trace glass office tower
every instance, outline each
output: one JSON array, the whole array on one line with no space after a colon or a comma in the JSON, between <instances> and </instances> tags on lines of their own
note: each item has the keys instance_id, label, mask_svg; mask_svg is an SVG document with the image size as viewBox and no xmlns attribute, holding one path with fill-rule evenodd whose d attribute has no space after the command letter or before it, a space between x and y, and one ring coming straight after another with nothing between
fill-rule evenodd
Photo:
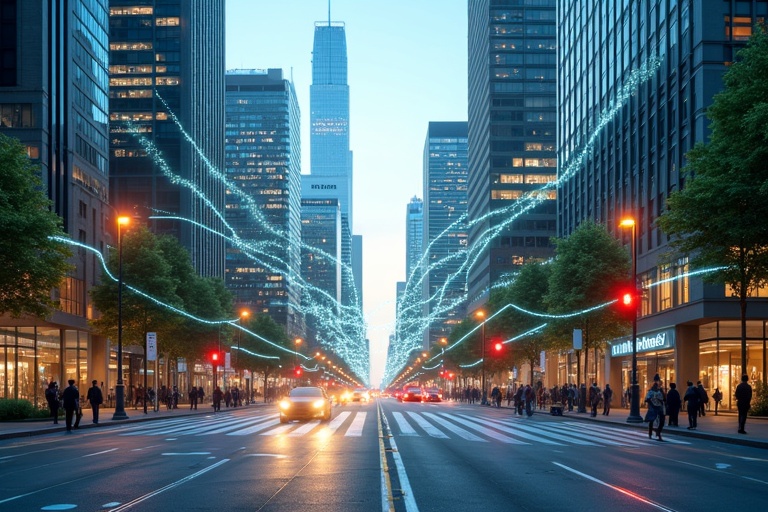
<instances>
[{"instance_id":1,"label":"glass office tower","mask_svg":"<svg viewBox=\"0 0 768 512\"><path fill-rule=\"evenodd\" d=\"M224 16L225 0L158 0L152 1L110 0L110 200L118 212L138 217L156 232L175 235L191 254L193 264L200 275L224 278L225 245L222 235L223 223L218 214L225 209L225 185L215 174L224 168L224 79L225 71ZM160 152L159 158L148 149L148 143ZM181 127L172 119L175 114ZM186 136L199 148L199 153Z\"/></svg>"},{"instance_id":2,"label":"glass office tower","mask_svg":"<svg viewBox=\"0 0 768 512\"><path fill-rule=\"evenodd\" d=\"M269 69L268 71L244 70L229 71L226 76L226 170L228 179L236 185L236 190L227 190L226 219L246 246L227 243L226 287L233 292L238 309L246 309L255 314L266 314L285 327L289 337L304 336L300 307L300 299L301 189L300 111L293 84L284 77L281 69Z\"/></svg>"},{"instance_id":3,"label":"glass office tower","mask_svg":"<svg viewBox=\"0 0 768 512\"><path fill-rule=\"evenodd\" d=\"M698 277L685 276L691 270L687 258L667 258L668 238L656 225L670 193L685 186L685 154L697 143L707 140L709 122L704 113L722 87L722 75L751 34L754 24L768 15L768 2L747 0L694 2L686 0L671 0L629 3L622 0L559 1L559 158L562 169L575 161L578 170L559 188L559 236L568 236L586 218L604 224L610 232L630 246L630 233L618 227L625 215L636 220L638 281L644 289L638 330L638 379L643 394L658 372L663 383L701 380L710 395L716 386L722 391L725 408L732 406L733 391L743 372L753 380L765 379L766 318L768 306L763 299L748 302L748 362L741 361L738 301L724 285L706 284ZM631 341L628 337L613 342L605 355L607 375L598 377L599 382L609 382L616 389L625 389L631 381ZM606 126L596 132L601 113L613 108L620 89L630 87L632 94ZM629 81L630 74L658 58L660 67L649 79L633 86ZM566 369L561 367L556 382L565 382ZM583 155L586 141L593 140L595 146ZM754 295L767 296L764 289ZM657 343L642 343L652 338Z\"/></svg>"},{"instance_id":4,"label":"glass office tower","mask_svg":"<svg viewBox=\"0 0 768 512\"><path fill-rule=\"evenodd\" d=\"M510 2L506 0L473 0L469 5L469 108L468 113L469 157L469 219L474 223L469 233L470 259L481 256L468 272L468 296L472 309L484 302L491 286L526 262L549 258L554 253L549 239L556 234L556 195L553 189L541 203L521 215L511 213L514 208L528 201L525 196L556 178L556 35L555 0L538 0L534 2Z\"/></svg>"}]
</instances>

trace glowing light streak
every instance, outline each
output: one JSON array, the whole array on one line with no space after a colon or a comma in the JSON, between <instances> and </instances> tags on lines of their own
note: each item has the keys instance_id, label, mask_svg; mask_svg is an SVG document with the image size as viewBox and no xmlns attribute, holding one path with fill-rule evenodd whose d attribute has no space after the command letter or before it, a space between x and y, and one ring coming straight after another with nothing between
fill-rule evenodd
<instances>
[{"instance_id":1,"label":"glowing light streak","mask_svg":"<svg viewBox=\"0 0 768 512\"><path fill-rule=\"evenodd\" d=\"M458 366L462 368L471 368L476 366L482 363L483 361L483 359L482 358L477 361L473 363L467 364L459 364Z\"/></svg>"}]
</instances>

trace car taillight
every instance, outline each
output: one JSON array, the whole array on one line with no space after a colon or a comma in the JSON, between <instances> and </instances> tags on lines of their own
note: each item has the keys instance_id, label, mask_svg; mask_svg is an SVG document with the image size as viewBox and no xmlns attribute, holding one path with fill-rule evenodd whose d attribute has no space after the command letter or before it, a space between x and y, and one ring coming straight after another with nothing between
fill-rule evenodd
<instances>
[{"instance_id":1,"label":"car taillight","mask_svg":"<svg viewBox=\"0 0 768 512\"><path fill-rule=\"evenodd\" d=\"M406 398L408 397L408 393L405 393L404 392L403 397Z\"/></svg>"}]
</instances>

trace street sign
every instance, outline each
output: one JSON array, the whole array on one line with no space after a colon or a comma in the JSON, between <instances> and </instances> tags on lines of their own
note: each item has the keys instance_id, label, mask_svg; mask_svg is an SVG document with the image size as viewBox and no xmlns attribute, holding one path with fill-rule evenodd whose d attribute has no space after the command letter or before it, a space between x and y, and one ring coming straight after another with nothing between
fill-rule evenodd
<instances>
[{"instance_id":1,"label":"street sign","mask_svg":"<svg viewBox=\"0 0 768 512\"><path fill-rule=\"evenodd\" d=\"M573 348L576 350L581 350L582 348L582 330L580 329L574 329L573 332Z\"/></svg>"},{"instance_id":2,"label":"street sign","mask_svg":"<svg viewBox=\"0 0 768 512\"><path fill-rule=\"evenodd\" d=\"M157 358L157 341L156 332L149 332L146 334L147 352L147 361L155 361Z\"/></svg>"}]
</instances>

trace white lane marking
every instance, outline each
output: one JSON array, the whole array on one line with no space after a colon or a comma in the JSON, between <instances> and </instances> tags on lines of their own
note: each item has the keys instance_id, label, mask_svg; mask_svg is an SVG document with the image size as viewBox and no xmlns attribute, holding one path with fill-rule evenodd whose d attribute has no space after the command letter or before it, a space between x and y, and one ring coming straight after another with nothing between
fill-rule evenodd
<instances>
[{"instance_id":1,"label":"white lane marking","mask_svg":"<svg viewBox=\"0 0 768 512\"><path fill-rule=\"evenodd\" d=\"M432 413L424 413L424 415L430 418L448 430L458 435L464 439L471 441L483 442L487 442L486 440L479 437L463 429Z\"/></svg>"},{"instance_id":2,"label":"white lane marking","mask_svg":"<svg viewBox=\"0 0 768 512\"><path fill-rule=\"evenodd\" d=\"M313 430L320 424L320 420L312 420L307 423L299 428L293 431L288 434L290 436L302 436L308 433Z\"/></svg>"},{"instance_id":3,"label":"white lane marking","mask_svg":"<svg viewBox=\"0 0 768 512\"><path fill-rule=\"evenodd\" d=\"M532 434L525 431L521 431L521 429L514 429L501 423L483 418L474 417L461 414L460 416L470 421L478 423L484 421L495 429L511 434L511 435L538 442L545 444L562 446L562 443L550 440L539 434Z\"/></svg>"},{"instance_id":4,"label":"white lane marking","mask_svg":"<svg viewBox=\"0 0 768 512\"><path fill-rule=\"evenodd\" d=\"M54 504L56 505L51 505L42 507L41 510L46 511L54 511L69 510L77 508L77 505L73 504Z\"/></svg>"},{"instance_id":5,"label":"white lane marking","mask_svg":"<svg viewBox=\"0 0 768 512\"><path fill-rule=\"evenodd\" d=\"M389 443L392 450L391 452L395 465L402 494L402 502L405 506L406 512L418 512L418 507L416 503L402 459L393 436L389 438ZM386 496L382 496L382 512L391 512L392 508L389 507L389 501ZM379 403L377 401L378 416L379 420L388 426L387 420ZM383 474L386 464L384 451L380 449L380 463ZM382 439L383 433L381 426L379 425L378 430L379 438ZM386 490L382 485L383 494Z\"/></svg>"},{"instance_id":6,"label":"white lane marking","mask_svg":"<svg viewBox=\"0 0 768 512\"><path fill-rule=\"evenodd\" d=\"M367 414L367 412L358 412L355 416L350 426L344 436L353 437L358 437L362 436L362 432L364 424Z\"/></svg>"},{"instance_id":7,"label":"white lane marking","mask_svg":"<svg viewBox=\"0 0 768 512\"><path fill-rule=\"evenodd\" d=\"M250 427L233 432L228 433L225 435L232 436L236 436L249 435L271 427L279 424L279 419L271 419L273 420L268 420Z\"/></svg>"},{"instance_id":8,"label":"white lane marking","mask_svg":"<svg viewBox=\"0 0 768 512\"><path fill-rule=\"evenodd\" d=\"M111 502L109 503L104 504L100 507L103 509L107 509L115 507L120 505L122 503L118 502Z\"/></svg>"},{"instance_id":9,"label":"white lane marking","mask_svg":"<svg viewBox=\"0 0 768 512\"><path fill-rule=\"evenodd\" d=\"M278 427L273 429L266 432L261 433L260 435L267 436L278 435L286 432L294 428L295 425L288 424L283 424Z\"/></svg>"},{"instance_id":10,"label":"white lane marking","mask_svg":"<svg viewBox=\"0 0 768 512\"><path fill-rule=\"evenodd\" d=\"M666 507L647 498L641 496L631 491L608 483L557 462L552 463L568 471L583 477L584 478L614 490L629 497L663 511L668 512L675 512L674 510Z\"/></svg>"},{"instance_id":11,"label":"white lane marking","mask_svg":"<svg viewBox=\"0 0 768 512\"><path fill-rule=\"evenodd\" d=\"M718 469L727 469L731 467L731 465L726 463L716 463L715 466Z\"/></svg>"},{"instance_id":12,"label":"white lane marking","mask_svg":"<svg viewBox=\"0 0 768 512\"><path fill-rule=\"evenodd\" d=\"M519 444L526 445L531 444L510 437L480 425L457 416L451 416L445 413L443 415L471 429L479 432L486 436L508 444ZM424 413L433 416L435 416L431 413Z\"/></svg>"},{"instance_id":13,"label":"white lane marking","mask_svg":"<svg viewBox=\"0 0 768 512\"><path fill-rule=\"evenodd\" d=\"M106 450L99 452L89 454L81 456L84 458L90 457L103 454L112 452L118 450L118 448L114 448L112 449Z\"/></svg>"},{"instance_id":14,"label":"white lane marking","mask_svg":"<svg viewBox=\"0 0 768 512\"><path fill-rule=\"evenodd\" d=\"M398 412L393 412L392 414L396 421L400 430L400 435L405 436L417 436L419 435L415 430L408 422L404 417L402 413Z\"/></svg>"},{"instance_id":15,"label":"white lane marking","mask_svg":"<svg viewBox=\"0 0 768 512\"><path fill-rule=\"evenodd\" d=\"M199 476L228 462L231 459L224 459L216 463L193 474L183 478L166 486L151 492L133 500L117 508L113 508L110 512L121 512L141 503L161 493L179 486Z\"/></svg>"},{"instance_id":16,"label":"white lane marking","mask_svg":"<svg viewBox=\"0 0 768 512\"><path fill-rule=\"evenodd\" d=\"M318 436L326 435L334 433L344 422L350 415L352 413L348 411L344 411L340 413L327 425L326 430L317 433Z\"/></svg>"},{"instance_id":17,"label":"white lane marking","mask_svg":"<svg viewBox=\"0 0 768 512\"><path fill-rule=\"evenodd\" d=\"M408 415L429 435L432 437L448 439L449 437L437 428L416 413L408 410Z\"/></svg>"},{"instance_id":18,"label":"white lane marking","mask_svg":"<svg viewBox=\"0 0 768 512\"><path fill-rule=\"evenodd\" d=\"M253 453L255 454L248 454L244 456L249 457L269 457L280 458L280 459L284 458L288 458L288 456L279 454Z\"/></svg>"},{"instance_id":19,"label":"white lane marking","mask_svg":"<svg viewBox=\"0 0 768 512\"><path fill-rule=\"evenodd\" d=\"M137 448L131 450L133 451L141 451L146 450L160 446L165 446L160 444L159 444L157 445L152 445L142 448Z\"/></svg>"},{"instance_id":20,"label":"white lane marking","mask_svg":"<svg viewBox=\"0 0 768 512\"><path fill-rule=\"evenodd\" d=\"M195 456L204 455L209 455L212 453L210 452L164 452L166 453L161 453L162 456L187 456L191 455Z\"/></svg>"},{"instance_id":21,"label":"white lane marking","mask_svg":"<svg viewBox=\"0 0 768 512\"><path fill-rule=\"evenodd\" d=\"M637 436L638 432L628 431L610 428L601 428L591 425L582 425L578 422L572 424L574 430L582 435L586 435L590 436L595 440L603 444L618 446L635 446L633 447L647 446L649 439L642 439L643 435L647 436L647 433L639 432L640 437Z\"/></svg>"}]
</instances>

